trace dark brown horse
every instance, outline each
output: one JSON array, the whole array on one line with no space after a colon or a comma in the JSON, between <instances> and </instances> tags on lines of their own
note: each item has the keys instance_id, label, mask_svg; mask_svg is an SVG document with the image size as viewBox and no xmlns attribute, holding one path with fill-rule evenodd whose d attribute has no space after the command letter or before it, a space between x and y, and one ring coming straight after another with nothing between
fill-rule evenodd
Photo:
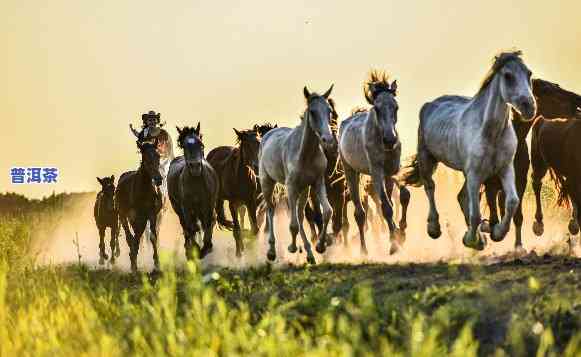
<instances>
[{"instance_id":1,"label":"dark brown horse","mask_svg":"<svg viewBox=\"0 0 581 357\"><path fill-rule=\"evenodd\" d=\"M115 203L118 210L120 222L124 230L126 240L130 250L129 255L133 272L137 270L137 258L140 240L149 221L151 231L150 240L154 250L153 257L155 269L159 269L159 263L157 238L157 216L162 206L162 195L160 189L162 182L162 177L159 170L160 156L157 150L157 144L149 142L142 143L138 141L137 145L141 154L141 163L138 170L126 172L121 175L115 195ZM133 232L129 229L131 225Z\"/></svg>"},{"instance_id":2,"label":"dark brown horse","mask_svg":"<svg viewBox=\"0 0 581 357\"><path fill-rule=\"evenodd\" d=\"M581 117L570 119L546 119L541 117L536 120L532 128L531 153L533 188L535 194L536 206L535 221L533 227L534 233L539 236L543 234L544 229L541 196L542 180L548 170L558 192L557 204L561 206L572 207L572 216L568 226L570 234L575 235L579 232L579 212L578 208L581 203Z\"/></svg>"},{"instance_id":3,"label":"dark brown horse","mask_svg":"<svg viewBox=\"0 0 581 357\"><path fill-rule=\"evenodd\" d=\"M403 184L392 177L387 177L385 181L385 186L388 199L392 200L394 191L397 185L398 192L399 204L401 207L401 215L399 223L399 227L403 235L405 235L405 230L407 227L407 212L411 196L410 192ZM371 215L369 208L369 199L373 201L376 208L382 207L379 197L374 193L372 182L368 181L364 186L364 191L363 206L366 213L367 211L367 217L368 223L371 223L375 227L382 226L387 229L385 222L380 215ZM391 203L396 209L396 216L398 207L396 203Z\"/></svg>"},{"instance_id":4,"label":"dark brown horse","mask_svg":"<svg viewBox=\"0 0 581 357\"><path fill-rule=\"evenodd\" d=\"M215 171L204 158L204 147L199 122L195 129L190 127L177 128L179 134L178 145L184 150L184 155L176 158L171 162L168 177L168 191L171 204L179 219L183 230L185 241L184 245L187 259L192 259L194 255L193 248L197 251L201 259L212 251L212 242L213 228L215 224L215 206L217 201L219 186L218 178ZM200 229L200 224L204 233L202 249L196 242L195 238Z\"/></svg>"},{"instance_id":5,"label":"dark brown horse","mask_svg":"<svg viewBox=\"0 0 581 357\"><path fill-rule=\"evenodd\" d=\"M209 152L206 159L215 170L220 180L218 200L216 206L219 224L232 229L236 244L236 256L241 256L244 247L241 235L241 229L238 217L238 208L242 205L247 206L253 234L257 234L259 229L257 222L256 214L260 189L256 174L258 170L258 161L257 156L260 143L260 136L256 130L245 130L239 131L235 129L237 146L220 146ZM229 201L229 207L232 218L232 223L226 220L224 212L224 200Z\"/></svg>"},{"instance_id":6,"label":"dark brown horse","mask_svg":"<svg viewBox=\"0 0 581 357\"><path fill-rule=\"evenodd\" d=\"M533 79L533 93L537 102L537 114L546 118L573 118L579 116L579 107L581 107L581 96L562 88L558 85L554 83L540 79ZM516 230L516 234L515 249L522 250L522 227L523 221L522 204L522 200L526 187L530 161L526 139L534 121L522 121L519 113L513 110L513 125L518 139L518 143L514 161L516 187L520 202L513 220ZM504 209L504 202L500 183L497 178L493 178L485 182L486 197L490 210L490 217L489 224L484 224L482 229L489 232L492 226L499 222L497 205L503 213ZM542 212L541 218L536 220L542 222Z\"/></svg>"},{"instance_id":7,"label":"dark brown horse","mask_svg":"<svg viewBox=\"0 0 581 357\"><path fill-rule=\"evenodd\" d=\"M101 190L97 195L94 207L94 216L100 239L99 246L99 264L103 265L108 258L105 247L105 237L106 229L110 227L111 240L110 238L111 260L111 264L115 264L115 258L119 257L120 251L118 238L119 228L118 213L115 207L114 201L115 185L114 183L115 179L114 174L109 177L100 178L96 177L101 186Z\"/></svg>"}]
</instances>

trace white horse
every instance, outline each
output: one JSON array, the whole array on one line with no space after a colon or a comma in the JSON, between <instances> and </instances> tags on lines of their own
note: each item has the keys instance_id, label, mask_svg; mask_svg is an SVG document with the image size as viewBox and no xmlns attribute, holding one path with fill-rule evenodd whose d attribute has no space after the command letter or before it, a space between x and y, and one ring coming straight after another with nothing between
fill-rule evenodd
<instances>
[{"instance_id":1,"label":"white horse","mask_svg":"<svg viewBox=\"0 0 581 357\"><path fill-rule=\"evenodd\" d=\"M515 177L513 161L517 146L517 138L513 127L510 107L515 108L527 120L534 118L536 111L536 103L532 92L531 72L522 60L520 51L502 53L496 56L493 64L476 95L472 98L460 96L443 96L423 105L420 112L420 123L418 133L418 151L410 172L405 175L406 183L424 186L430 205L427 229L429 236L435 239L442 235L434 197L435 185L432 176L439 161L454 170L463 171L465 178L465 187L459 195L462 210L469 219L469 228L463 238L463 245L478 250L484 249L485 242L478 229L481 222L479 199L480 186L488 179L496 175L500 179L506 198L506 210L501 222L492 228L491 237L492 241L500 241L506 236L519 202L515 186Z\"/></svg>"},{"instance_id":2,"label":"white horse","mask_svg":"<svg viewBox=\"0 0 581 357\"><path fill-rule=\"evenodd\" d=\"M292 241L288 248L289 252L293 253L297 252L296 238L299 231L306 251L308 263L315 264L315 259L310 244L303 227L304 213L308 195L308 188L312 187L315 191L318 202L322 205L323 215L323 225L316 248L319 253L323 253L326 248L325 232L333 212L328 200L325 183L325 174L327 166L327 161L323 148L330 150L336 150L336 140L332 133L329 125L332 109L328 101L333 85L324 94L310 93L305 86L304 95L307 102L307 107L302 117L300 125L293 129L281 127L270 130L262 139L258 156L259 160L259 176L264 199L267 206L267 221L269 232L269 249L266 257L272 261L276 258L274 226L274 210L273 191L277 183L285 184L287 190L289 207L291 213L290 230Z\"/></svg>"},{"instance_id":3,"label":"white horse","mask_svg":"<svg viewBox=\"0 0 581 357\"><path fill-rule=\"evenodd\" d=\"M362 205L359 190L360 174L371 175L375 195L380 198L382 214L387 223L390 233L390 253L395 253L403 242L403 236L394 222L391 200L386 194L385 178L396 174L400 169L401 146L395 127L397 120L398 105L396 99L397 84L395 80L390 84L385 73L372 71L370 77L365 86L365 97L372 108L367 111L358 111L350 117L341 122L339 133L339 151L351 197L355 208L355 217L359 230L362 253L367 254L364 232L365 228L366 214Z\"/></svg>"}]
</instances>

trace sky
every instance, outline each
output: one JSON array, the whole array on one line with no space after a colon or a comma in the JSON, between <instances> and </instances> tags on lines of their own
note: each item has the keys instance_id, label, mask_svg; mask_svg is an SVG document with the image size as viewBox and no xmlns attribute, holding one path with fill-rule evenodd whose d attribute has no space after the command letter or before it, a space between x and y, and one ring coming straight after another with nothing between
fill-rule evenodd
<instances>
[{"instance_id":1,"label":"sky","mask_svg":"<svg viewBox=\"0 0 581 357\"><path fill-rule=\"evenodd\" d=\"M175 138L175 125L194 125L200 120L207 148L234 143L234 128L244 128L267 121L295 127L304 108L303 85L322 93L334 82L333 95L341 118L346 118L353 107L366 105L361 88L370 69L384 69L398 82L399 130L405 156L415 151L419 109L423 103L444 94L474 95L496 52L519 47L535 76L557 82L563 87L581 93L581 2L572 0L557 1L391 1L196 1L29 1L3 0L0 4L0 114L4 125L0 158L0 192L19 192L35 198L53 193L98 190L97 176L119 175L138 166L139 156L128 124L139 125L141 113L156 109ZM58 184L18 185L11 184L10 167L56 166L60 172Z\"/></svg>"}]
</instances>

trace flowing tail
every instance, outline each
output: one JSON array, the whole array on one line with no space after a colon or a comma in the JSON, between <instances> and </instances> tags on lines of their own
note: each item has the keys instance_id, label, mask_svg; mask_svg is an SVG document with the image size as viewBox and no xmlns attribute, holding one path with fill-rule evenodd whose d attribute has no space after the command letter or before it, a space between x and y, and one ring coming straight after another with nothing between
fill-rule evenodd
<instances>
[{"instance_id":1,"label":"flowing tail","mask_svg":"<svg viewBox=\"0 0 581 357\"><path fill-rule=\"evenodd\" d=\"M416 154L411 157L410 163L403 167L400 172L395 178L399 186L407 186L420 187L423 185L420 174L419 162Z\"/></svg>"},{"instance_id":2,"label":"flowing tail","mask_svg":"<svg viewBox=\"0 0 581 357\"><path fill-rule=\"evenodd\" d=\"M549 168L550 177L554 184L555 191L557 192L556 204L561 207L570 208L571 203L570 194L567 183L567 179L563 176L556 172L553 168Z\"/></svg>"}]
</instances>

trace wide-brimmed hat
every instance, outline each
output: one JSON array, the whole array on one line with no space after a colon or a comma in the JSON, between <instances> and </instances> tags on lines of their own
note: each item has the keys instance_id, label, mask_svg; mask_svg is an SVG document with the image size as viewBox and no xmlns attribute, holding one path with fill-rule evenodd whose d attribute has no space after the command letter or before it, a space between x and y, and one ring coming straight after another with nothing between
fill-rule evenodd
<instances>
[{"instance_id":1,"label":"wide-brimmed hat","mask_svg":"<svg viewBox=\"0 0 581 357\"><path fill-rule=\"evenodd\" d=\"M159 123L160 119L160 113L156 113L155 111L150 111L147 113L142 114L142 120L144 121L151 118L156 119Z\"/></svg>"}]
</instances>

